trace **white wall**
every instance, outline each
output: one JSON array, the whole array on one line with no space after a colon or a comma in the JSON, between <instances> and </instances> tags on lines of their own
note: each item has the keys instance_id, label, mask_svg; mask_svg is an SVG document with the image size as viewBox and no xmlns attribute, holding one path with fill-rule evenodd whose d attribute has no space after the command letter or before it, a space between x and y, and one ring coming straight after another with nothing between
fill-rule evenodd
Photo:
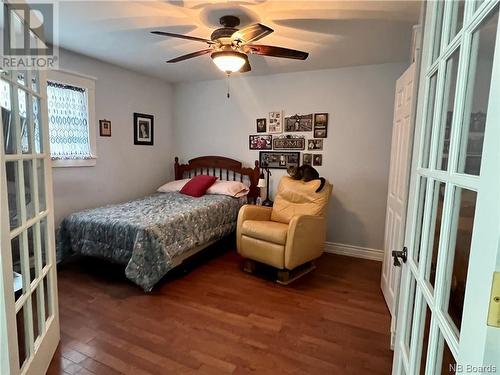
<instances>
[{"instance_id":1,"label":"white wall","mask_svg":"<svg viewBox=\"0 0 500 375\"><path fill-rule=\"evenodd\" d=\"M90 58L67 51L61 50L60 68L96 77L96 109L97 149L98 159L95 167L53 168L56 225L63 217L78 210L100 206L106 204L123 201L148 194L154 191L156 187L173 177L172 126L172 111L173 91L171 85L160 80L142 75ZM133 112L145 113L154 115L154 146L137 146L133 144ZM112 121L112 137L100 137L98 133L98 119L105 119Z\"/></svg>"},{"instance_id":2,"label":"white wall","mask_svg":"<svg viewBox=\"0 0 500 375\"><path fill-rule=\"evenodd\" d=\"M268 117L268 112L284 110L285 116L318 112L329 112L328 138L324 141L323 166L316 169L334 185L334 191L329 210L329 223L327 241L378 249L383 249L385 215L391 139L395 82L408 64L388 64L253 77L231 78L231 99L226 98L226 80L177 84L174 91L174 122L175 152L184 162L193 157L212 154L231 157L251 165L258 157L258 151L249 151L248 146L248 134L256 134L256 118ZM272 170L272 181L274 190L283 171Z\"/></svg>"}]
</instances>

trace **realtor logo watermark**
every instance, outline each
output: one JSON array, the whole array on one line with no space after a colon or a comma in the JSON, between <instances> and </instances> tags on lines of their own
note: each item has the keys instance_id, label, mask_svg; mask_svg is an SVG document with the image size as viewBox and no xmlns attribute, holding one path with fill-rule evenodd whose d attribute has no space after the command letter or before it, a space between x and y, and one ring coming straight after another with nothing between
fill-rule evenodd
<instances>
[{"instance_id":1,"label":"realtor logo watermark","mask_svg":"<svg viewBox=\"0 0 500 375\"><path fill-rule=\"evenodd\" d=\"M497 367L494 365L490 365L476 366L467 364L461 365L463 364L450 364L448 371L451 373L474 374L497 374Z\"/></svg>"},{"instance_id":2,"label":"realtor logo watermark","mask_svg":"<svg viewBox=\"0 0 500 375\"><path fill-rule=\"evenodd\" d=\"M33 0L29 1L3 0L3 20L2 57L0 63L0 67L4 70L54 69L58 67L58 52L56 36L57 4L46 1Z\"/></svg>"}]
</instances>

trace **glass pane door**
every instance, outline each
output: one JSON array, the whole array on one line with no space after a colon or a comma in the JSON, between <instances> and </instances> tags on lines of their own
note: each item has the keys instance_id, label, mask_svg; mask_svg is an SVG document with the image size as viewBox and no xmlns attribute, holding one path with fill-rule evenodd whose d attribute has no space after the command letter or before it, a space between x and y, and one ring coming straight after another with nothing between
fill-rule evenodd
<instances>
[{"instance_id":1,"label":"glass pane door","mask_svg":"<svg viewBox=\"0 0 500 375\"><path fill-rule=\"evenodd\" d=\"M405 241L410 254L403 271L400 301L399 322L393 374L452 374L471 366L497 365L486 352L500 351L500 340L496 344L488 337L498 337L486 324L492 273L499 267L498 229L500 204L498 181L500 177L498 162L500 132L498 128L500 117L498 94L500 90L500 60L499 5L497 0L478 4L473 1L431 1L426 4L426 16L410 194L410 198Z\"/></svg>"},{"instance_id":2,"label":"glass pane door","mask_svg":"<svg viewBox=\"0 0 500 375\"><path fill-rule=\"evenodd\" d=\"M50 161L47 144L47 128L45 88L44 72L32 71L0 71L0 82L1 131L0 136L1 150L0 154L1 170L1 198L8 209L2 211L2 255L2 278L7 283L3 287L6 318L8 323L7 332L8 351L10 355L8 365L4 364L11 374L39 374L45 363L49 361L59 339L59 325L57 303L51 177Z\"/></svg>"}]
</instances>

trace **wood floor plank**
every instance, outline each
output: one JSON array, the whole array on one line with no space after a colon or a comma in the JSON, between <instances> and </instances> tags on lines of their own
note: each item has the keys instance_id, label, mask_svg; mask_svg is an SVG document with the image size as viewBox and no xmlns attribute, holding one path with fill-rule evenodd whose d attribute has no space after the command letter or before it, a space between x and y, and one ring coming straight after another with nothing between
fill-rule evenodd
<instances>
[{"instance_id":1,"label":"wood floor plank","mask_svg":"<svg viewBox=\"0 0 500 375\"><path fill-rule=\"evenodd\" d=\"M241 259L233 250L216 256L209 256L191 265L192 271L185 276L176 271L169 275L151 293L146 294L125 279L122 268L92 259L85 259L63 268L58 274L61 332L61 342L47 374L111 375L124 374L145 375L168 374L347 374L391 374L392 352L389 348L390 317L379 288L381 263L327 254L318 260L316 270L286 287L240 271Z\"/></svg>"},{"instance_id":2,"label":"wood floor plank","mask_svg":"<svg viewBox=\"0 0 500 375\"><path fill-rule=\"evenodd\" d=\"M234 364L227 362L199 351L195 350L191 350L190 353L192 356L196 358L205 365L218 369L221 372L232 374L236 368Z\"/></svg>"},{"instance_id":3,"label":"wood floor plank","mask_svg":"<svg viewBox=\"0 0 500 375\"><path fill-rule=\"evenodd\" d=\"M91 358L88 358L82 362L82 367L94 374L99 375L117 375L121 374L121 373L108 366L97 361Z\"/></svg>"}]
</instances>

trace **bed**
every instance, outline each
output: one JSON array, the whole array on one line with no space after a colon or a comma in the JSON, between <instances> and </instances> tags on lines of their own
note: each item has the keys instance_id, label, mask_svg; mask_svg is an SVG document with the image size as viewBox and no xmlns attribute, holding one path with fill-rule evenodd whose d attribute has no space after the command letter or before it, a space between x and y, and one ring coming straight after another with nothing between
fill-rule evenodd
<instances>
[{"instance_id":1,"label":"bed","mask_svg":"<svg viewBox=\"0 0 500 375\"><path fill-rule=\"evenodd\" d=\"M125 266L125 276L146 291L151 291L155 284L169 271L191 256L235 231L238 212L243 204L254 201L259 196L258 181L260 173L257 160L253 168L245 168L239 161L219 156L205 156L189 160L188 164L179 164L179 160L176 156L174 167L176 181L202 174L217 176L219 180L240 181L250 186L247 197L237 198L221 195L205 195L200 198L194 198L176 192L158 193L126 202L77 212L67 217L62 221L57 234L57 261L63 261L75 255L80 255L97 257Z\"/></svg>"}]
</instances>

